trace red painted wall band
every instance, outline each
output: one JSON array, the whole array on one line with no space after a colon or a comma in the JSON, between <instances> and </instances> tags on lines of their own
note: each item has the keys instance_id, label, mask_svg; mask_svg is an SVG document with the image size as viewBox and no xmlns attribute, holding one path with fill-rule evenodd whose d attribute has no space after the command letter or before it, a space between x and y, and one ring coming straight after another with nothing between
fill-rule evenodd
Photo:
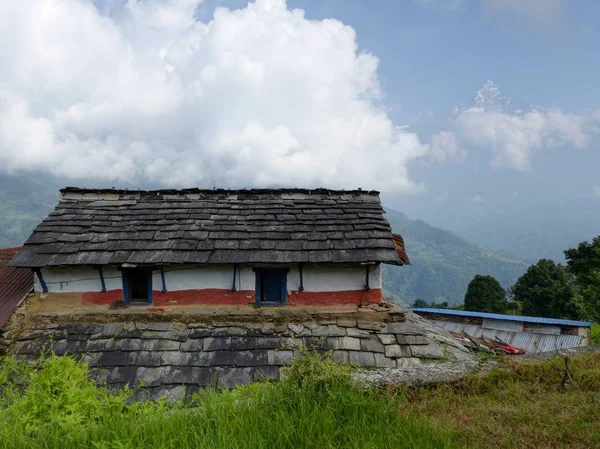
<instances>
[{"instance_id":1,"label":"red painted wall band","mask_svg":"<svg viewBox=\"0 0 600 449\"><path fill-rule=\"evenodd\" d=\"M372 289L368 290L354 290L326 292L312 292L304 291L302 292L292 291L288 293L288 304L303 305L321 305L325 306L332 305L355 304L376 304L382 302L383 296L381 289Z\"/></svg>"},{"instance_id":2,"label":"red painted wall band","mask_svg":"<svg viewBox=\"0 0 600 449\"><path fill-rule=\"evenodd\" d=\"M82 304L87 305L95 305L110 304L116 301L123 300L123 291L120 289L116 289L105 292L83 292L81 298ZM52 295L49 292L48 296Z\"/></svg>"},{"instance_id":3,"label":"red painted wall band","mask_svg":"<svg viewBox=\"0 0 600 449\"><path fill-rule=\"evenodd\" d=\"M200 290L185 290L165 292L157 291L152 292L153 300L152 305L157 306L180 305L242 305L255 303L255 290L231 291L227 289L202 289ZM287 300L288 304L295 305L323 305L366 304L380 303L383 299L382 289L372 289L370 290L353 290L328 292L290 291ZM82 303L86 305L93 305L110 304L123 298L123 291L119 289L106 292L88 292L82 293Z\"/></svg>"}]
</instances>

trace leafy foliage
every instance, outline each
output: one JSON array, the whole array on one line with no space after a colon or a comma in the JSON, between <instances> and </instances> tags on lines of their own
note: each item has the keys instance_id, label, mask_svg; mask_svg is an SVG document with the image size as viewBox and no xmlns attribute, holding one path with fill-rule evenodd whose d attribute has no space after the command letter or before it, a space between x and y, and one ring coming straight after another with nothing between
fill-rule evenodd
<instances>
[{"instance_id":1,"label":"leafy foliage","mask_svg":"<svg viewBox=\"0 0 600 449\"><path fill-rule=\"evenodd\" d=\"M279 448L283 449L342 448L456 448L442 432L423 424L419 419L400 415L401 398L384 396L376 391L366 391L350 384L347 367L335 367L328 356L322 357L312 353L305 353L305 357L290 368L284 381L277 383L257 383L227 391L201 390L189 404L154 401L131 402L132 390L108 391L89 382L85 366L71 358L51 356L36 370L8 359L0 365L0 448L93 449L175 448L182 449Z\"/></svg>"},{"instance_id":2,"label":"leafy foliage","mask_svg":"<svg viewBox=\"0 0 600 449\"><path fill-rule=\"evenodd\" d=\"M564 266L548 259L542 259L537 263L530 266L525 274L519 278L511 290L514 300L522 303L522 315L527 315L554 318L573 319L580 319L581 315L575 300L575 295L573 277Z\"/></svg>"},{"instance_id":3,"label":"leafy foliage","mask_svg":"<svg viewBox=\"0 0 600 449\"><path fill-rule=\"evenodd\" d=\"M507 310L506 292L495 278L491 276L476 275L469 284L465 297L464 304L465 310L474 311L496 313L503 313Z\"/></svg>"},{"instance_id":4,"label":"leafy foliage","mask_svg":"<svg viewBox=\"0 0 600 449\"><path fill-rule=\"evenodd\" d=\"M585 317L596 322L600 322L600 236L596 236L591 243L585 241L580 243L577 248L572 248L565 251L565 255L567 259L567 266L571 273L575 276L577 287L578 297L583 313Z\"/></svg>"},{"instance_id":5,"label":"leafy foliage","mask_svg":"<svg viewBox=\"0 0 600 449\"><path fill-rule=\"evenodd\" d=\"M418 298L414 301L413 306L413 307L418 308L427 308L431 306L430 303L429 303L424 300L420 298Z\"/></svg>"},{"instance_id":6,"label":"leafy foliage","mask_svg":"<svg viewBox=\"0 0 600 449\"><path fill-rule=\"evenodd\" d=\"M509 311L515 314L520 310L520 306L518 302L514 301L508 301L507 304L507 311Z\"/></svg>"},{"instance_id":7,"label":"leafy foliage","mask_svg":"<svg viewBox=\"0 0 600 449\"><path fill-rule=\"evenodd\" d=\"M347 384L351 384L350 365L341 363L337 363L332 360L332 352L328 352L322 355L315 350L310 350L303 346L299 350L301 357L294 358L289 366L283 369L283 374L287 383L297 388L313 391L319 391L326 390L333 386Z\"/></svg>"},{"instance_id":8,"label":"leafy foliage","mask_svg":"<svg viewBox=\"0 0 600 449\"><path fill-rule=\"evenodd\" d=\"M297 362L280 383L257 383L227 391L201 390L189 404L142 401L131 402L132 390L107 391L89 383L85 365L70 358L52 356L36 369L10 359L0 360L0 448L93 449L175 448L180 449L280 448L284 449L345 448L486 448L492 440L496 449L513 448L559 447L580 448L596 447L600 437L598 429L600 392L600 354L594 353L569 357L570 380L564 388L565 366L563 359L536 363L505 358L502 366L485 375L478 373L459 381L430 388L409 387L389 390L366 390L352 385L345 373L330 369L330 357L306 352L307 359ZM42 409L29 412L27 407L36 407L39 401Z\"/></svg>"},{"instance_id":9,"label":"leafy foliage","mask_svg":"<svg viewBox=\"0 0 600 449\"><path fill-rule=\"evenodd\" d=\"M590 343L593 345L600 345L600 325L597 324L591 327L591 339Z\"/></svg>"},{"instance_id":10,"label":"leafy foliage","mask_svg":"<svg viewBox=\"0 0 600 449\"><path fill-rule=\"evenodd\" d=\"M44 361L40 370L27 369L24 365L9 359L0 367L0 385L2 392L0 403L4 408L4 420L21 428L26 436L33 436L52 429L61 429L68 432L88 422L99 422L111 415L137 411L137 405L126 405L132 391L125 389L111 394L107 389L97 388L94 382L87 376L87 365L77 362L73 358L52 356ZM23 386L25 391L21 393Z\"/></svg>"},{"instance_id":11,"label":"leafy foliage","mask_svg":"<svg viewBox=\"0 0 600 449\"><path fill-rule=\"evenodd\" d=\"M415 299L420 298L429 303L440 303L446 301L451 307L461 302L465 295L469 281L477 274L493 275L502 285L507 287L513 284L525 271L527 264L513 259L497 251L486 249L465 240L448 231L433 227L420 220L411 220L405 214L386 208L388 219L394 231L401 234L404 238L411 265L400 267L385 265L383 269L383 286L386 294L389 298L398 302L413 303Z\"/></svg>"}]
</instances>

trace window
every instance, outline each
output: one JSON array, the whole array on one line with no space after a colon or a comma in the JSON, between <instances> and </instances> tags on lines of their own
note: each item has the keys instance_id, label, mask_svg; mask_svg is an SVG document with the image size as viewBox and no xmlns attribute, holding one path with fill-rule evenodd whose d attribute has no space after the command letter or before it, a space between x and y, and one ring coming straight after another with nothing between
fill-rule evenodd
<instances>
[{"instance_id":1,"label":"window","mask_svg":"<svg viewBox=\"0 0 600 449\"><path fill-rule=\"evenodd\" d=\"M151 268L128 268L123 270L123 287L124 299L128 304L139 305L148 304L152 303L152 272Z\"/></svg>"},{"instance_id":2,"label":"window","mask_svg":"<svg viewBox=\"0 0 600 449\"><path fill-rule=\"evenodd\" d=\"M287 303L287 268L255 268L254 270L256 274L256 303L260 305L281 305Z\"/></svg>"}]
</instances>

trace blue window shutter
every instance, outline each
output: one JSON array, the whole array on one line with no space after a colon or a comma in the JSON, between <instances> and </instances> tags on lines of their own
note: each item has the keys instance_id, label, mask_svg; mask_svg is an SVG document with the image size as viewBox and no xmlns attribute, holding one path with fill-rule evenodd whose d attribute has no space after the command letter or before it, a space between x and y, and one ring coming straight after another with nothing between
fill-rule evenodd
<instances>
[{"instance_id":1,"label":"blue window shutter","mask_svg":"<svg viewBox=\"0 0 600 449\"><path fill-rule=\"evenodd\" d=\"M126 304L129 304L130 299L129 292L129 281L126 270L121 270L122 277L123 293L123 297Z\"/></svg>"},{"instance_id":2,"label":"blue window shutter","mask_svg":"<svg viewBox=\"0 0 600 449\"><path fill-rule=\"evenodd\" d=\"M252 268L255 274L255 283L256 305L276 305L275 301L267 302L261 301L264 294L272 295L275 291L278 298L277 303L280 304L287 304L287 274L289 270L288 268L269 267ZM262 285L265 280L269 281L269 285ZM275 284L276 281L278 285Z\"/></svg>"},{"instance_id":3,"label":"blue window shutter","mask_svg":"<svg viewBox=\"0 0 600 449\"><path fill-rule=\"evenodd\" d=\"M286 305L287 301L287 270L288 272L287 268L285 271L281 271L280 273L281 279L281 303Z\"/></svg>"},{"instance_id":4,"label":"blue window shutter","mask_svg":"<svg viewBox=\"0 0 600 449\"><path fill-rule=\"evenodd\" d=\"M152 293L153 295L152 286L152 277L153 271L152 273L152 268L148 268L147 272L148 282L148 304L152 304Z\"/></svg>"}]
</instances>

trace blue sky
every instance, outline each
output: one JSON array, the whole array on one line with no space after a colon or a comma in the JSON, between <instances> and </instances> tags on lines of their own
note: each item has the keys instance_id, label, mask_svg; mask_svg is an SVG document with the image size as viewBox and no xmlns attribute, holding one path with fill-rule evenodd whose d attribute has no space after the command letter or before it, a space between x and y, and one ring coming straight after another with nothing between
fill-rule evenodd
<instances>
[{"instance_id":1,"label":"blue sky","mask_svg":"<svg viewBox=\"0 0 600 449\"><path fill-rule=\"evenodd\" d=\"M475 91L488 79L494 80L504 94L543 108L558 108L575 113L597 109L600 104L600 59L596 56L600 42L600 3L592 1L558 2L556 13L547 15L542 1L530 11L509 10L502 12L487 8L481 1L462 1L453 8L449 2L381 1L377 9L369 2L347 2L340 0L319 2L293 1L289 5L305 9L308 17L316 18L335 17L352 26L357 31L359 47L378 56L380 63L380 78L387 96L384 101L391 117L398 123L408 123L423 130L445 120L453 106L469 102ZM499 213L520 211L536 204L553 205L560 211L560 201L590 200L590 187L595 181L600 158L597 140L585 149L562 149L537 155L532 171L524 173L489 167L487 155L469 153L468 160L458 166L414 167L412 171L427 182L429 196L395 201L401 206L442 226L454 209L470 217L471 212L487 206L467 201L478 195ZM444 191L457 199L444 198L450 210L439 208ZM434 115L425 126L421 117L429 112Z\"/></svg>"},{"instance_id":2,"label":"blue sky","mask_svg":"<svg viewBox=\"0 0 600 449\"><path fill-rule=\"evenodd\" d=\"M377 54L380 61L380 78L387 96L385 103L390 116L398 123L408 123L427 134L428 128L444 121L455 105L469 102L475 91L488 79L493 80L504 94L541 108L557 108L574 113L598 109L600 102L600 59L597 54L600 43L600 1L556 2L556 13L548 13L542 1L531 1L532 9L499 11L488 8L480 1L445 2L381 1L375 9L370 2L329 1L321 2L293 1L289 5L305 9L308 17L318 18L335 17L350 25L357 31L359 48ZM394 194L386 201L412 215L465 234L481 233L479 240L483 243L490 240L484 231L477 229L478 223L499 233L506 221L522 220L528 231L545 225L553 217L570 216L569 223L588 220L580 210L588 207L600 209L600 199L590 194L590 186L597 183L600 164L600 140L597 136L585 149L560 148L537 154L532 171L524 172L489 167L489 155L470 152L466 161L454 166L415 166L412 173L427 184L427 192L421 195L401 198ZM429 112L434 116L423 124L422 116ZM489 223L497 219L496 227Z\"/></svg>"},{"instance_id":3,"label":"blue sky","mask_svg":"<svg viewBox=\"0 0 600 449\"><path fill-rule=\"evenodd\" d=\"M0 43L0 58L5 62L0 69L0 172L14 173L43 171L75 184L96 185L242 187L292 186L344 188L364 187L381 190L386 205L485 242L518 220L532 232L558 216L570 230L585 222L589 226L578 233L587 237L600 211L600 152L600 60L597 56L600 39L600 2L589 0L382 0L375 2L350 0L122 0L35 0L0 5ZM475 95L489 79L494 82L482 91L482 102L472 102Z\"/></svg>"},{"instance_id":4,"label":"blue sky","mask_svg":"<svg viewBox=\"0 0 600 449\"><path fill-rule=\"evenodd\" d=\"M600 39L600 4L592 0L566 3L554 16L546 17L543 13L545 1L528 1L539 5L540 16L524 15L517 10L501 13L486 9L483 1L465 0L456 8L444 7L452 1L423 2L407 0L375 2L379 7L373 8L373 2L327 0L318 2L308 1L289 1L290 6L305 9L308 17L320 19L334 16L357 30L359 47L379 56L381 79L389 98L389 105L400 120L408 119L427 110L441 113L470 98L476 89L488 79L492 80L511 96L524 99L533 104L546 107L557 106L569 109L597 108L600 101L600 86L598 82L600 71L600 58L595 57Z\"/></svg>"}]
</instances>

